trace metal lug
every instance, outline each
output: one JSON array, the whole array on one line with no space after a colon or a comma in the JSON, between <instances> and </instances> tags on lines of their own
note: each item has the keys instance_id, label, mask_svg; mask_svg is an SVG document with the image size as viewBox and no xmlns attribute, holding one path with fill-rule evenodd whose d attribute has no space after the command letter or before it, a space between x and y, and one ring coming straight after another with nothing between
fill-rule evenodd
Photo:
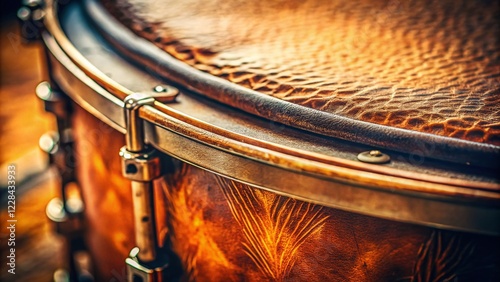
<instances>
[{"instance_id":1,"label":"metal lug","mask_svg":"<svg viewBox=\"0 0 500 282\"><path fill-rule=\"evenodd\" d=\"M39 146L42 151L48 155L49 159L49 164L53 164L56 162L56 158L57 154L59 151L59 135L58 133L53 131L49 131L49 132L43 134L39 139Z\"/></svg>"},{"instance_id":2,"label":"metal lug","mask_svg":"<svg viewBox=\"0 0 500 282\"><path fill-rule=\"evenodd\" d=\"M135 242L137 247L131 250L130 257L125 260L128 270L129 281L163 281L164 273L168 265L168 257L161 257L162 252L158 252L158 244L156 235L155 216L155 205L153 193L153 180L161 176L160 156L154 148L150 148L145 144L144 123L139 114L140 108L145 105L153 105L156 100L167 102L174 101L179 91L171 86L157 86L147 93L134 93L124 99L124 111L126 126L125 146L119 151L122 159L122 172L125 177L131 180L132 199L134 212Z\"/></svg>"},{"instance_id":3,"label":"metal lug","mask_svg":"<svg viewBox=\"0 0 500 282\"><path fill-rule=\"evenodd\" d=\"M68 164L69 152L71 152L73 144L71 138L71 129L67 129L63 131L63 138L60 137L59 133L52 131L46 133L41 136L39 140L39 146L43 152L45 152L48 156L50 165L55 165L60 176L62 181L61 186L61 190L69 182L75 181L75 177L73 168L72 164Z\"/></svg>"},{"instance_id":4,"label":"metal lug","mask_svg":"<svg viewBox=\"0 0 500 282\"><path fill-rule=\"evenodd\" d=\"M38 98L44 102L44 107L45 111L52 113L58 118L64 119L68 119L67 100L62 94L57 91L54 91L49 82L43 81L37 85L35 92Z\"/></svg>"},{"instance_id":5,"label":"metal lug","mask_svg":"<svg viewBox=\"0 0 500 282\"><path fill-rule=\"evenodd\" d=\"M44 27L43 23L43 19L45 15L43 8L44 6L44 2L39 0L24 0L21 7L17 12L17 16L20 22L21 34L22 37L25 42L32 42L38 40L40 37L41 31Z\"/></svg>"},{"instance_id":6,"label":"metal lug","mask_svg":"<svg viewBox=\"0 0 500 282\"><path fill-rule=\"evenodd\" d=\"M83 229L83 203L80 199L74 198L67 200L65 204L60 198L53 198L49 203L46 208L46 214L49 219L54 223L55 231L59 234L69 237L81 236L81 232Z\"/></svg>"}]
</instances>

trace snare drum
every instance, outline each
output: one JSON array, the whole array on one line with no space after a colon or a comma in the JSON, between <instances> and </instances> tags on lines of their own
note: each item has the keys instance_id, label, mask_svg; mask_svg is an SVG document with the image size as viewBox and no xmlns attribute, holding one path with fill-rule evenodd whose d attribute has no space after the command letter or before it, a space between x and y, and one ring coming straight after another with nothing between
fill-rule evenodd
<instances>
[{"instance_id":1,"label":"snare drum","mask_svg":"<svg viewBox=\"0 0 500 282\"><path fill-rule=\"evenodd\" d=\"M500 188L498 175L500 150L498 63L498 6L493 3L337 1L236 1L111 1L83 0L31 6L23 24L37 26L46 51L51 82L39 91L59 119L60 135L69 134L59 166L66 182L77 182L84 208L78 211L79 224L69 224L68 236L81 237L79 248L90 253L93 277L98 281L372 281L497 281L500 276ZM67 205L63 192L63 208L68 218L75 214Z\"/></svg>"}]
</instances>

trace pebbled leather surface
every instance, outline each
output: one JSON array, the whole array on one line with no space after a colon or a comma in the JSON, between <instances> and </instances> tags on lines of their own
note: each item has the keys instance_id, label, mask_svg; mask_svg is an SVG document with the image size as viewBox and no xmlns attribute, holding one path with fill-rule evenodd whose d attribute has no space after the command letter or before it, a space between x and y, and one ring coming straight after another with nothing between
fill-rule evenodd
<instances>
[{"instance_id":1,"label":"pebbled leather surface","mask_svg":"<svg viewBox=\"0 0 500 282\"><path fill-rule=\"evenodd\" d=\"M200 70L268 95L307 107L363 121L479 142L500 145L500 82L499 5L494 1L346 1L224 1L220 0L194 1L102 0L111 13L137 34L151 41L174 57Z\"/></svg>"}]
</instances>

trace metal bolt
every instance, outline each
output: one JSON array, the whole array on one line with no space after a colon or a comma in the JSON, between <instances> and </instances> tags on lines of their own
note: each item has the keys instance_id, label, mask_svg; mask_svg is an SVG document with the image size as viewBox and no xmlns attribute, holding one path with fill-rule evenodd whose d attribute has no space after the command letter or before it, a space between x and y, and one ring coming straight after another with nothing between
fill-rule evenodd
<instances>
[{"instance_id":1,"label":"metal bolt","mask_svg":"<svg viewBox=\"0 0 500 282\"><path fill-rule=\"evenodd\" d=\"M158 93L165 92L167 92L167 90L164 86L160 85L156 85L158 86L155 86L153 90Z\"/></svg>"},{"instance_id":2,"label":"metal bolt","mask_svg":"<svg viewBox=\"0 0 500 282\"><path fill-rule=\"evenodd\" d=\"M53 198L49 203L46 208L46 214L48 218L55 222L62 222L66 220L67 216L65 211L63 202L62 200L58 198Z\"/></svg>"},{"instance_id":3,"label":"metal bolt","mask_svg":"<svg viewBox=\"0 0 500 282\"><path fill-rule=\"evenodd\" d=\"M59 143L59 136L57 132L52 132L52 131L44 134L40 137L39 142L39 146L41 150L48 154L54 154L57 152Z\"/></svg>"},{"instance_id":4,"label":"metal bolt","mask_svg":"<svg viewBox=\"0 0 500 282\"><path fill-rule=\"evenodd\" d=\"M36 95L42 100L46 101L50 101L54 100L55 97L54 97L52 89L50 83L46 81L43 81L37 85L35 91Z\"/></svg>"},{"instance_id":5,"label":"metal bolt","mask_svg":"<svg viewBox=\"0 0 500 282\"><path fill-rule=\"evenodd\" d=\"M359 154L358 154L357 158L359 161L367 163L380 164L386 163L390 161L390 156L387 155L378 150L372 150L370 151L366 151Z\"/></svg>"},{"instance_id":6,"label":"metal bolt","mask_svg":"<svg viewBox=\"0 0 500 282\"><path fill-rule=\"evenodd\" d=\"M21 8L18 10L17 15L20 24L22 37L25 42L32 42L40 38L40 34L42 29L44 28L43 21L45 14L44 9L43 11L44 4L42 1L36 0L30 0L26 1L23 1Z\"/></svg>"},{"instance_id":7,"label":"metal bolt","mask_svg":"<svg viewBox=\"0 0 500 282\"><path fill-rule=\"evenodd\" d=\"M151 96L155 98L155 100L156 100L163 103L167 103L174 102L176 97L179 95L179 90L176 88L171 86L163 85L158 85L153 88L153 93L150 93Z\"/></svg>"},{"instance_id":8,"label":"metal bolt","mask_svg":"<svg viewBox=\"0 0 500 282\"><path fill-rule=\"evenodd\" d=\"M29 8L25 7L21 7L18 11L17 14L18 18L23 21L28 21L30 19L31 15L31 10Z\"/></svg>"},{"instance_id":9,"label":"metal bolt","mask_svg":"<svg viewBox=\"0 0 500 282\"><path fill-rule=\"evenodd\" d=\"M68 108L67 99L64 99L62 94L59 92L54 90L51 86L49 82L43 81L37 85L35 92L38 98L44 101L44 105L45 111L55 114L59 118L65 120L67 119L68 112Z\"/></svg>"},{"instance_id":10,"label":"metal bolt","mask_svg":"<svg viewBox=\"0 0 500 282\"><path fill-rule=\"evenodd\" d=\"M84 209L84 205L82 200L80 198L76 197L72 197L67 200L66 201L66 210L71 214L75 214L82 213Z\"/></svg>"}]
</instances>

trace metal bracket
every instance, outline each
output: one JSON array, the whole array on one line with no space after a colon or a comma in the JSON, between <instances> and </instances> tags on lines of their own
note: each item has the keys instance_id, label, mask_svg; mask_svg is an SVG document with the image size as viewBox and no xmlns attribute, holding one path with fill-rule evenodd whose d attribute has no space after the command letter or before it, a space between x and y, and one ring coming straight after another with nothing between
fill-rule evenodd
<instances>
[{"instance_id":1,"label":"metal bracket","mask_svg":"<svg viewBox=\"0 0 500 282\"><path fill-rule=\"evenodd\" d=\"M161 264L158 266L146 266L140 263L138 256L139 250L137 247L132 249L128 257L125 262L126 262L128 272L127 275L128 281L134 281L132 282L141 281L145 281L149 282L153 281L158 282L166 281L166 275L165 271L168 267L168 259L165 264Z\"/></svg>"},{"instance_id":2,"label":"metal bracket","mask_svg":"<svg viewBox=\"0 0 500 282\"><path fill-rule=\"evenodd\" d=\"M153 180L161 176L160 163L160 154L153 148L148 147L145 142L144 129L144 122L139 115L140 108L145 105L152 105L155 99L171 101L179 94L176 88L163 86L159 92L156 86L153 93L134 93L124 99L124 112L127 132L125 138L126 145L120 149L119 154L122 160L122 174L131 181L134 216L136 247L131 251L130 256L126 261L129 281L162 281L169 263L168 258L164 257L160 258L157 253L158 247L155 222L153 188Z\"/></svg>"},{"instance_id":3,"label":"metal bracket","mask_svg":"<svg viewBox=\"0 0 500 282\"><path fill-rule=\"evenodd\" d=\"M146 182L151 181L157 178L161 175L160 170L160 158L158 154L157 150L149 148L145 149L143 153L134 153L127 150L126 147L122 147L119 154L122 158L122 171L125 177L131 180L136 181Z\"/></svg>"}]
</instances>

